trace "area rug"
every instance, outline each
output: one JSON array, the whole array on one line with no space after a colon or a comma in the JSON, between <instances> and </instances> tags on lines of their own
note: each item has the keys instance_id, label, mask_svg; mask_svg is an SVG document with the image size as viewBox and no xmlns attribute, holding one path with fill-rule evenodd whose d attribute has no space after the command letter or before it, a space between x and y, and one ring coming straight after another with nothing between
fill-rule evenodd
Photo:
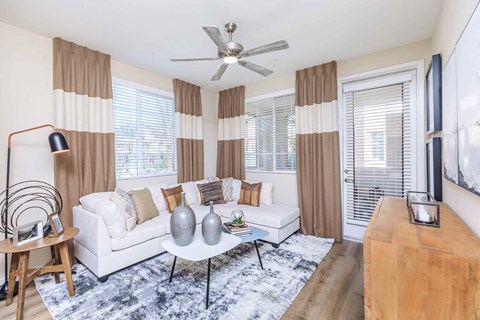
<instances>
[{"instance_id":1,"label":"area rug","mask_svg":"<svg viewBox=\"0 0 480 320\"><path fill-rule=\"evenodd\" d=\"M52 275L44 275L35 279L35 284L45 304L55 320L72 319L104 320L109 319L279 319L287 309L313 273L318 265L332 247L333 240L295 234L288 239L276 249L268 244L258 242L264 270L261 269L255 249L252 243L241 244L228 252L212 259L209 310L205 309L207 261L193 262L177 259L176 274L171 283L168 282L174 256L167 253L152 258L115 273L104 283L100 283L94 274L81 264L73 265L73 277L76 293L74 297L69 297L64 277L60 283L56 284Z\"/></svg>"}]
</instances>

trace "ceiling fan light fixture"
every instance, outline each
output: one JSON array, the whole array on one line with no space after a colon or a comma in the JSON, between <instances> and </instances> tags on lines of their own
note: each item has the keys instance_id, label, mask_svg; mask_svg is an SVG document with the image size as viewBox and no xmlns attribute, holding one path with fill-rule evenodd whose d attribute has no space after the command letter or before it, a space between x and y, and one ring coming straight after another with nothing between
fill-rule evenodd
<instances>
[{"instance_id":1,"label":"ceiling fan light fixture","mask_svg":"<svg viewBox=\"0 0 480 320\"><path fill-rule=\"evenodd\" d=\"M223 62L227 64L233 64L238 62L238 58L234 56L226 56L223 58Z\"/></svg>"}]
</instances>

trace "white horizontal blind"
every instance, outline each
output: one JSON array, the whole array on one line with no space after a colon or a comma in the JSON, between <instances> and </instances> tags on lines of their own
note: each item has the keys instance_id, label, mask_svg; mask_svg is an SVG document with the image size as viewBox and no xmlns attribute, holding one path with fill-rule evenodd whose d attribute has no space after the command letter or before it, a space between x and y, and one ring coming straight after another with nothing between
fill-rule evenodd
<instances>
[{"instance_id":1,"label":"white horizontal blind","mask_svg":"<svg viewBox=\"0 0 480 320\"><path fill-rule=\"evenodd\" d=\"M247 170L270 171L296 171L296 165L295 98L294 93L276 97L264 99L246 103L245 112L245 164Z\"/></svg>"},{"instance_id":2,"label":"white horizontal blind","mask_svg":"<svg viewBox=\"0 0 480 320\"><path fill-rule=\"evenodd\" d=\"M174 104L172 98L143 90L113 83L113 92L114 123L115 143L115 153L116 175L117 179L139 177L144 177L176 173L176 149Z\"/></svg>"},{"instance_id":3,"label":"white horizontal blind","mask_svg":"<svg viewBox=\"0 0 480 320\"><path fill-rule=\"evenodd\" d=\"M361 225L366 225L370 220L377 202L381 196L403 197L406 191L411 190L413 181L412 166L412 125L410 116L412 107L411 94L411 80L369 89L355 90L344 93L345 113L346 117L345 121L346 167L345 175L346 183L346 205L347 223Z\"/></svg>"}]
</instances>

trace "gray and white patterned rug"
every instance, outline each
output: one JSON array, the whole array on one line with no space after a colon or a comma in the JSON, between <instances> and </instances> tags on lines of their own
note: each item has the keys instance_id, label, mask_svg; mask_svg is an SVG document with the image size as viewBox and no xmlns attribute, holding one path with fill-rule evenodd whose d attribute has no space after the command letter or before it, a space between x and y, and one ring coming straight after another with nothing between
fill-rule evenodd
<instances>
[{"instance_id":1,"label":"gray and white patterned rug","mask_svg":"<svg viewBox=\"0 0 480 320\"><path fill-rule=\"evenodd\" d=\"M123 319L279 319L293 301L332 246L333 240L295 234L284 242L278 249L274 249L271 245L259 242L259 247L265 269L261 270L255 249L252 243L242 244L225 254L213 258L210 287L210 308L206 310L205 305L207 261L193 262L178 259L175 271L177 275L170 284L168 281L174 256L166 253L142 262L111 275L108 281L102 284L83 264L77 264L73 267L74 273L73 277L76 293L74 297L69 297L64 278L57 286L52 275L44 275L35 279L36 286L54 319L86 319L90 320Z\"/></svg>"}]
</instances>

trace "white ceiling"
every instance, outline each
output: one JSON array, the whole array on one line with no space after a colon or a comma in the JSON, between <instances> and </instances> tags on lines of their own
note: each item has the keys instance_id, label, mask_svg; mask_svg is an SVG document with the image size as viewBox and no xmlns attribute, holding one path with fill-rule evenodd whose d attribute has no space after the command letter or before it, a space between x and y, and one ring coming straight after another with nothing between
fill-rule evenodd
<instances>
[{"instance_id":1,"label":"white ceiling","mask_svg":"<svg viewBox=\"0 0 480 320\"><path fill-rule=\"evenodd\" d=\"M442 0L245 0L241 1L197 0L100 0L41 0L1 0L0 5L0 20L52 38L58 37L110 54L113 59L175 78L179 78L212 90L218 90L262 81L264 77L237 65L230 66L220 81L215 82L209 81L220 65L221 61L195 62L170 62L170 57L216 57L216 47L202 29L202 25L216 25L223 31L223 24L234 21L238 26L233 39L248 49L279 40L288 40L291 49L251 57L247 60L275 71L270 78L292 72L296 70L332 60L340 60L430 38L433 33L436 20Z\"/></svg>"}]
</instances>

